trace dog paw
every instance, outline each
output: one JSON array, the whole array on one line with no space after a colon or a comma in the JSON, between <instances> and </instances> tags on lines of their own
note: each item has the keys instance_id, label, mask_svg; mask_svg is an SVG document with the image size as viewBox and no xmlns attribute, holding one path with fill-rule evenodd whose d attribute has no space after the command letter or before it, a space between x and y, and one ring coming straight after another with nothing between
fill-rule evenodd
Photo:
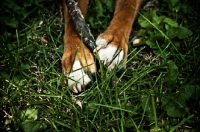
<instances>
[{"instance_id":1,"label":"dog paw","mask_svg":"<svg viewBox=\"0 0 200 132\"><path fill-rule=\"evenodd\" d=\"M83 88L88 84L92 81L91 80L87 74L85 73L83 68L79 60L76 60L73 65L71 70L73 71L67 74L68 82L69 87L71 87L74 93L78 93L82 91L82 87Z\"/></svg>"},{"instance_id":2,"label":"dog paw","mask_svg":"<svg viewBox=\"0 0 200 132\"><path fill-rule=\"evenodd\" d=\"M80 49L79 48L77 52L72 50L66 50L62 58L62 69L64 74L66 74L67 78L65 81L68 85L73 91L74 93L78 93L82 91L84 87L90 83L92 81L87 73L95 73L96 71L96 67L92 54L88 51L90 50L86 49L83 51Z\"/></svg>"},{"instance_id":3,"label":"dog paw","mask_svg":"<svg viewBox=\"0 0 200 132\"><path fill-rule=\"evenodd\" d=\"M118 66L122 64L123 61L124 63L124 59L126 56L127 48L127 44L126 46L125 41L121 40L119 40L123 38L118 38L115 36L110 35L106 35L106 37L100 37L104 35L102 35L98 37L96 41L96 46L97 46L94 51L95 52L97 52L100 59L103 63L104 65L108 66L109 71L110 70L114 68L116 66Z\"/></svg>"}]
</instances>

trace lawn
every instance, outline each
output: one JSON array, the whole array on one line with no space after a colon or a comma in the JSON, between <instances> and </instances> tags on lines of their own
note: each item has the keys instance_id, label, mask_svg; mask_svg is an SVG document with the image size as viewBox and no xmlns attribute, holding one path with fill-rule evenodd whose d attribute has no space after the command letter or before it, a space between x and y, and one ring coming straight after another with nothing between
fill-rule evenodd
<instances>
[{"instance_id":1,"label":"lawn","mask_svg":"<svg viewBox=\"0 0 200 132\"><path fill-rule=\"evenodd\" d=\"M97 72L89 86L81 94L74 94L71 90L64 82L66 76L62 74L61 67L61 59L63 51L63 44L62 40L63 28L62 14L60 3L52 0L38 0L22 1L5 0L0 2L0 19L1 31L0 40L1 44L0 51L0 130L8 132L62 132L71 131L82 132L86 131L90 132L130 132L128 131L137 132L196 132L200 131L200 51L200 19L199 10L200 2L197 0L162 0L149 3L146 0L134 24L129 43L129 51L127 65L126 69L120 67L109 71L105 67L101 65L101 72ZM103 32L108 25L113 13L114 5L114 1L100 0L90 1L90 7L86 20L89 25L93 35L97 37L99 33ZM133 44L134 40L140 38L142 41L138 44Z\"/></svg>"}]
</instances>

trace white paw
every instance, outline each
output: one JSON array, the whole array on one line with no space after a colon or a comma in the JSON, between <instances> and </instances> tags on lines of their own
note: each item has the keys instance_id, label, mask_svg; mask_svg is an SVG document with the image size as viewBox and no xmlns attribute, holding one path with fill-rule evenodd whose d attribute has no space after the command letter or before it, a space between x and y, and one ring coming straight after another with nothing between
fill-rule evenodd
<instances>
[{"instance_id":1,"label":"white paw","mask_svg":"<svg viewBox=\"0 0 200 132\"><path fill-rule=\"evenodd\" d=\"M114 68L115 66L120 64L121 63L123 59L124 53L123 49L118 49L116 45L108 44L107 43L105 39L98 38L96 41L97 48L96 46L95 52L99 52L98 53L100 60L105 64L103 65L107 65L110 70Z\"/></svg>"},{"instance_id":2,"label":"white paw","mask_svg":"<svg viewBox=\"0 0 200 132\"><path fill-rule=\"evenodd\" d=\"M73 91L74 92L76 93L81 92L82 88L83 87L87 85L91 80L87 74L86 75L81 64L79 60L76 60L73 65L72 68L72 72L68 74L68 83L69 87L71 87Z\"/></svg>"}]
</instances>

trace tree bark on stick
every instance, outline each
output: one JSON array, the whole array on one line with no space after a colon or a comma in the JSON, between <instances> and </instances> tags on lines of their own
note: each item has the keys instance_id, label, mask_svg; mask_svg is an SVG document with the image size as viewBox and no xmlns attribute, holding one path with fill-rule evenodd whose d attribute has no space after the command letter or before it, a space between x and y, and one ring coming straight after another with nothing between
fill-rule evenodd
<instances>
[{"instance_id":1,"label":"tree bark on stick","mask_svg":"<svg viewBox=\"0 0 200 132\"><path fill-rule=\"evenodd\" d=\"M72 19L76 29L79 35L82 39L83 42L91 52L92 53L93 53L94 47L94 38L89 29L88 25L87 25L83 16L79 7L78 6L77 7L78 3L74 1L76 0L66 0L66 4L68 8L68 11L71 17L71 19Z\"/></svg>"}]
</instances>

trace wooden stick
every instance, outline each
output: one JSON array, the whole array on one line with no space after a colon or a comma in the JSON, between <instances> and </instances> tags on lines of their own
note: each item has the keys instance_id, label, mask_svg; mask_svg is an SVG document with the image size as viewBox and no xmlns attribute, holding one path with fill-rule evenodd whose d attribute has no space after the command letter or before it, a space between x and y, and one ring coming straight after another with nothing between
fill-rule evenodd
<instances>
[{"instance_id":1,"label":"wooden stick","mask_svg":"<svg viewBox=\"0 0 200 132\"><path fill-rule=\"evenodd\" d=\"M73 0L66 0L66 4L68 8L69 13L72 19L76 29L79 35L82 39L83 42L91 52L92 53L93 53L94 47L94 38L89 29L88 25L87 25L83 16L80 9L77 5L78 3Z\"/></svg>"}]
</instances>

